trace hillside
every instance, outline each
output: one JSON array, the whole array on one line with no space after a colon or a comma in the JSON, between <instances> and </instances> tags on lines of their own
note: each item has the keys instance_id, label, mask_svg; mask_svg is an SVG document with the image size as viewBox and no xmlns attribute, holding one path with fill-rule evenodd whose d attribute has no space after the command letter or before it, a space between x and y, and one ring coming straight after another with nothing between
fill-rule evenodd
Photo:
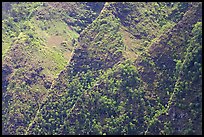
<instances>
[{"instance_id":1,"label":"hillside","mask_svg":"<svg viewBox=\"0 0 204 137\"><path fill-rule=\"evenodd\" d=\"M162 134L173 135L202 135L202 20L202 3L172 2L95 2L44 2L10 3L3 3L2 11L2 108L2 128L3 134L32 134L36 135L53 134L107 135L111 134L116 135L123 134L138 135L143 134L158 135Z\"/></svg>"}]
</instances>

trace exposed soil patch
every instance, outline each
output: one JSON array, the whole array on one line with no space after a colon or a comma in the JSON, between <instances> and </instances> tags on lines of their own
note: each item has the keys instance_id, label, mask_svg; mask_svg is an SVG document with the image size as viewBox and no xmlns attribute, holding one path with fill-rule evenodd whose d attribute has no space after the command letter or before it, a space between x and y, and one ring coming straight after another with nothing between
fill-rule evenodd
<instances>
[{"instance_id":1,"label":"exposed soil patch","mask_svg":"<svg viewBox=\"0 0 204 137\"><path fill-rule=\"evenodd\" d=\"M64 53L64 57L68 60L70 59L71 55L71 51L68 51Z\"/></svg>"},{"instance_id":2,"label":"exposed soil patch","mask_svg":"<svg viewBox=\"0 0 204 137\"><path fill-rule=\"evenodd\" d=\"M50 46L52 47L55 46L60 46L60 45L64 40L65 39L61 36L50 36L47 41L47 46L51 47Z\"/></svg>"},{"instance_id":3,"label":"exposed soil patch","mask_svg":"<svg viewBox=\"0 0 204 137\"><path fill-rule=\"evenodd\" d=\"M125 50L125 56L128 58L133 59L133 60L137 58L137 53L136 55L135 51L136 53L135 48L137 45L136 41L133 39L135 37L133 36L129 33L126 31L122 29L121 32L123 33L123 37L124 37L123 41L126 47Z\"/></svg>"}]
</instances>

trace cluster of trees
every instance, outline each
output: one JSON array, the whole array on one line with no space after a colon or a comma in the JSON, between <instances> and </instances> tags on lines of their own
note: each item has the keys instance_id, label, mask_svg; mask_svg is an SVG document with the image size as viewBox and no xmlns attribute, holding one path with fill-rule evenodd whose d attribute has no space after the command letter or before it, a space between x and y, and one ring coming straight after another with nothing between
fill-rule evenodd
<instances>
[{"instance_id":1,"label":"cluster of trees","mask_svg":"<svg viewBox=\"0 0 204 137\"><path fill-rule=\"evenodd\" d=\"M153 134L158 134L161 130L163 134L197 134L201 128L201 107L200 103L201 97L201 65L201 38L202 32L198 30L199 26L201 28L202 24L196 16L195 18L189 18L189 20L183 20L179 23L173 28L174 32L170 31L172 38L168 39L169 35L164 34L159 41L154 44L150 47L150 55L148 56L145 54L141 60L138 60L138 67L142 67L145 71L140 75L142 79L146 79L147 74L153 79L153 83L146 81L147 85L146 90L156 94L161 100L160 101L164 108L159 110L149 121L154 123L150 125L146 133ZM198 8L192 9L192 15L196 14L199 6L196 7ZM172 121L170 123L163 128L161 123L168 123L168 121ZM184 24L182 28L179 26L186 22L191 22L191 24L185 25ZM189 108L189 102L193 105ZM166 43L171 43L169 47ZM196 121L196 125L191 122ZM188 13L184 16L190 16ZM188 125L183 125L184 122ZM153 73L156 75L149 75ZM155 63L149 63L153 61ZM197 109L197 112L193 111ZM195 127L198 127L197 131ZM158 52L159 50L163 53ZM183 28L185 30L183 33ZM197 119L194 117L197 116ZM195 84L194 82L198 82ZM160 113L160 115L156 115ZM153 67L154 69L150 68ZM158 122L157 117L159 120Z\"/></svg>"},{"instance_id":2,"label":"cluster of trees","mask_svg":"<svg viewBox=\"0 0 204 137\"><path fill-rule=\"evenodd\" d=\"M60 84L57 83L55 87L51 93L53 93L43 107L41 113L38 117L38 120L33 126L28 133L37 134L105 134L142 134L143 130L141 126L138 127L135 125L144 123L144 119L143 117L146 103L144 97L144 91L139 88L140 82L136 69L134 66L127 62L108 70L106 74L101 75L97 80L94 79L91 70L86 73L81 73L80 75L72 76L71 81L63 83L59 81ZM51 124L49 128L45 128L47 124ZM52 120L57 119L58 119L58 122ZM71 76L67 75L67 79ZM61 94L56 94L61 91ZM128 78L130 82L126 81ZM62 85L66 84L66 86Z\"/></svg>"},{"instance_id":3,"label":"cluster of trees","mask_svg":"<svg viewBox=\"0 0 204 137\"><path fill-rule=\"evenodd\" d=\"M79 3L67 4L38 3L34 4L30 3L24 5L20 4L14 4L10 14L15 17L9 17L3 21L3 38L11 42L15 40L15 44L11 48L4 59L3 76L3 89L2 108L3 134L86 134L113 135L120 134L124 135L129 134L201 134L202 122L201 104L202 100L202 73L201 69L202 65L202 26L201 17L199 12L199 3L193 4L189 7L189 3L114 3L106 4L103 9L104 3ZM43 27L44 22L50 25L53 20L62 16L65 22L73 27L77 32L81 32L78 42L74 41L72 46L76 46L72 59L66 69L62 71L54 81L49 76L45 75L46 70L50 73L63 68L64 63L61 59L61 53L56 50L51 50L43 44L45 39L40 37L39 32L45 32L52 31L48 26ZM140 50L144 52L133 62L123 57L125 47L121 33L121 25L127 29L128 33L132 33L136 39L141 40L141 45L145 43L146 50ZM50 59L52 59L59 64L56 68L52 68L52 64L42 64ZM38 24L34 27L32 24L37 13ZM61 47L66 47L69 42L62 42ZM37 26L40 28L38 33L34 31ZM40 57L48 57L45 59L40 61ZM23 16L16 18L16 14ZM103 12L99 14L102 8ZM153 39L157 36L157 40ZM69 7L66 11L66 6Z\"/></svg>"}]
</instances>

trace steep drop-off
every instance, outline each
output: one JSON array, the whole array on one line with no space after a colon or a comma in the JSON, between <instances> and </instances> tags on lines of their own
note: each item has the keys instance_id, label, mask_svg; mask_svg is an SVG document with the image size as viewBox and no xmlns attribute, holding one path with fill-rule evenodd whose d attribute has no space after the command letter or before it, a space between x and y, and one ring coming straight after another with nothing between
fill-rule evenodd
<instances>
[{"instance_id":1,"label":"steep drop-off","mask_svg":"<svg viewBox=\"0 0 204 137\"><path fill-rule=\"evenodd\" d=\"M40 7L35 10L31 7L33 13L28 12L29 21L10 19L3 20L5 27L3 31L3 39L13 38L9 41L4 41L5 49L3 53L3 100L3 106L2 110L4 123L2 127L4 134L33 134L37 135L52 134L68 135L72 134L103 135L110 134L117 135L122 134L139 135L144 134L157 135L161 134L180 135L202 134L202 46L202 3L172 2L126 2L86 3L82 2L72 3L48 3L35 4ZM25 21L28 26L23 26L20 33L11 26L19 25ZM27 28L34 27L35 32L32 36ZM36 43L31 48L32 42L27 36L32 37ZM17 9L23 5L13 5ZM38 58L42 53L46 55ZM32 21L37 24L31 25ZM13 31L17 34L12 35ZM46 62L55 61L52 63Z\"/></svg>"}]
</instances>

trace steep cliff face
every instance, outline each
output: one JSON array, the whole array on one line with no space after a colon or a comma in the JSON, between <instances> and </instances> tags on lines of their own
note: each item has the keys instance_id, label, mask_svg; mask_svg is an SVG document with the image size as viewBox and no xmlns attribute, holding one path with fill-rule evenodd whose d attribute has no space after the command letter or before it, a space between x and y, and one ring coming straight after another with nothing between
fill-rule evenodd
<instances>
[{"instance_id":1,"label":"steep cliff face","mask_svg":"<svg viewBox=\"0 0 204 137\"><path fill-rule=\"evenodd\" d=\"M77 30L70 25L67 25L66 19L71 18L70 15L75 7L75 11L79 16L75 16L77 20L83 20L83 25L79 24L75 24L75 20L69 20L76 25L78 29L82 30L97 17L99 11L95 9L93 3L93 10L89 10L88 3L45 3L39 2L33 3L29 2L25 3L20 2L16 3L8 3L3 3L3 16L5 16L2 21L2 52L3 56L2 59L3 65L2 73L3 77L2 81L3 97L2 114L3 124L2 129L4 134L25 134L26 128L34 117L41 104L51 87L53 81L64 68L70 60L73 49L73 42L77 39L79 34L75 31ZM87 16L87 18L81 19L81 16Z\"/></svg>"},{"instance_id":2,"label":"steep cliff face","mask_svg":"<svg viewBox=\"0 0 204 137\"><path fill-rule=\"evenodd\" d=\"M106 69L111 67L116 63L122 59L122 51L124 47L122 40L122 37L119 31L119 25L120 25L117 19L111 14L105 13L105 11L103 11L97 19L82 32L79 38L79 46L76 48L75 53L71 62L73 66L75 73L80 72L87 69L89 70L96 71L100 69L102 70L106 70Z\"/></svg>"},{"instance_id":3,"label":"steep cliff face","mask_svg":"<svg viewBox=\"0 0 204 137\"><path fill-rule=\"evenodd\" d=\"M190 134L201 133L200 129L202 124L199 121L201 116L202 115L198 116L200 112L193 114L192 109L198 109L193 107L186 108L190 102L195 105L196 104L201 108L201 102L199 103L200 98L196 98L190 101L188 95L193 95L196 97L198 94L201 98L201 81L201 72L198 67L189 65L196 63L201 65L201 41L197 43L193 52L190 42L193 36L195 37L192 39L200 40L202 33L198 32L195 36L195 30L197 30L199 25L201 30L201 4L195 2L184 15L182 19L171 29L165 33L159 38L158 42L153 43L149 48L149 52L136 61L137 67L140 71L139 71L141 79L145 82L146 87L145 88L147 94L148 92L150 97L154 95L155 101L159 97L162 104L168 108L167 112L167 116L156 117L156 113L152 119L159 118L159 120L156 125L156 126L160 127L160 131L164 125L159 124L161 118L162 123L168 123L168 126L166 126L169 132L173 134L190 133ZM194 116L192 115L197 115L199 120L197 122L198 130L195 129L193 124L188 120L192 120ZM196 88L192 84L195 79L196 80L200 81L196 84L200 85L196 89L197 92L192 94L192 90L188 90ZM196 75L193 80L189 83L189 79L184 79L192 72ZM156 130L155 125L150 128L149 134L154 133ZM184 122L188 125L183 125ZM156 131L155 134L159 134ZM190 50L192 52L189 54ZM188 72L186 72L188 67ZM157 129L159 133L159 128ZM193 72L196 71L197 73Z\"/></svg>"},{"instance_id":4,"label":"steep cliff face","mask_svg":"<svg viewBox=\"0 0 204 137\"><path fill-rule=\"evenodd\" d=\"M202 3L174 2L139 2L135 3L129 2L90 2L57 3L44 2L33 5L28 4L24 7L30 7L24 13L18 12L29 18L10 18L4 21L3 38L4 39L2 80L3 96L2 118L4 122L2 128L4 134L98 134L102 135L109 134L129 134L133 135L148 134L154 135L165 134L176 135L189 134L202 134L202 73L201 69L202 55ZM13 4L10 16L19 8L23 8L21 4ZM33 27L30 23L36 23Z\"/></svg>"}]
</instances>

